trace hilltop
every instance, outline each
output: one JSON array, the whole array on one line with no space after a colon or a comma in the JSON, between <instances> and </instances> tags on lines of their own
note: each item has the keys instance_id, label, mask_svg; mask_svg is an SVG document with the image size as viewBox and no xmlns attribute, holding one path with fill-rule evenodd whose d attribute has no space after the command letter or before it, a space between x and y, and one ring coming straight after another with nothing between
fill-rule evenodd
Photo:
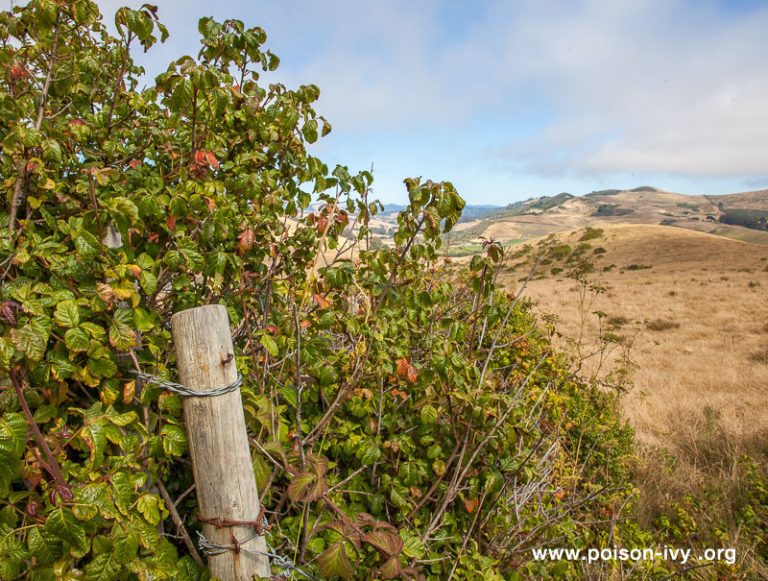
<instances>
[{"instance_id":1,"label":"hilltop","mask_svg":"<svg viewBox=\"0 0 768 581\"><path fill-rule=\"evenodd\" d=\"M459 223L448 239L457 254L467 254L476 250L481 237L494 238L503 242L519 242L550 234L591 226L595 227L613 224L633 224L673 226L750 242L768 244L768 227L765 223L768 213L768 190L716 196L689 195L665 191L648 186L642 186L629 190L601 190L578 196L567 193L530 199L486 212Z\"/></svg>"}]
</instances>

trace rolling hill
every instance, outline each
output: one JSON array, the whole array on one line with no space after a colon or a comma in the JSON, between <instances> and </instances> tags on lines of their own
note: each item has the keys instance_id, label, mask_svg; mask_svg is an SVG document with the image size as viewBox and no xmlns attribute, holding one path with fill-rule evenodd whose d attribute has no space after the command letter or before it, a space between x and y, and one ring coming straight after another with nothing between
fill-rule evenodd
<instances>
[{"instance_id":1,"label":"rolling hill","mask_svg":"<svg viewBox=\"0 0 768 581\"><path fill-rule=\"evenodd\" d=\"M580 228L613 224L636 224L674 226L749 242L768 244L768 226L764 224L768 214L768 190L717 196L688 195L664 191L648 186L643 186L629 190L602 190L579 196L564 193L554 196L535 198L493 210L479 217L460 223L448 238L458 254L471 253L481 237L494 238L503 242L519 242L545 235Z\"/></svg>"},{"instance_id":2,"label":"rolling hill","mask_svg":"<svg viewBox=\"0 0 768 581\"><path fill-rule=\"evenodd\" d=\"M604 224L599 228L571 230L522 244L499 276L511 293L519 290L532 264L539 258L538 272L523 291L533 302L543 325L553 324L553 340L571 353L578 373L604 380L608 386L629 378L620 400L624 415L634 429L639 446L635 477L639 493L636 515L645 524L672 522L681 515L693 515L709 534L724 534L711 522L733 522L733 510L739 510L753 476L768 468L768 418L765 387L768 382L768 248L682 228L642 224ZM583 258L594 265L594 270L585 276L577 269ZM733 524L727 543L738 544L738 525ZM768 571L762 569L752 578L766 578Z\"/></svg>"}]
</instances>

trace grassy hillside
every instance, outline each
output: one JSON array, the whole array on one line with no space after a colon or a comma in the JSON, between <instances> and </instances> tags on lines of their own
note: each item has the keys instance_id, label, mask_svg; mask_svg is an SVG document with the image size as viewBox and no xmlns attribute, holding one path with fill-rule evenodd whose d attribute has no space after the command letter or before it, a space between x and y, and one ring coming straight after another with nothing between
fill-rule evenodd
<instances>
[{"instance_id":1,"label":"grassy hillside","mask_svg":"<svg viewBox=\"0 0 768 581\"><path fill-rule=\"evenodd\" d=\"M460 225L449 239L455 245L468 249L482 237L493 238L506 242L529 239L574 229L607 224L640 224L673 226L754 243L768 244L768 233L761 222L768 214L768 191L718 196L694 196L662 191L650 186L642 186L629 190L614 189L598 191L577 197L566 193L518 202L473 218Z\"/></svg>"},{"instance_id":2,"label":"grassy hillside","mask_svg":"<svg viewBox=\"0 0 768 581\"><path fill-rule=\"evenodd\" d=\"M635 428L641 454L636 476L641 491L637 509L641 522L657 527L661 536L671 531L670 540L690 526L701 542L721 542L740 547L746 556L760 530L754 518L765 508L765 476L768 465L768 418L765 389L768 384L768 254L764 247L677 228L647 225L620 225L560 234L527 243L502 276L511 290L520 287L520 280L538 255L541 261L538 273L526 288L543 320L555 321L563 343L577 360L584 360L581 372L614 383L629 379L622 406L624 415ZM592 272L578 269L584 259L595 265ZM758 562L754 579L768 574Z\"/></svg>"}]
</instances>

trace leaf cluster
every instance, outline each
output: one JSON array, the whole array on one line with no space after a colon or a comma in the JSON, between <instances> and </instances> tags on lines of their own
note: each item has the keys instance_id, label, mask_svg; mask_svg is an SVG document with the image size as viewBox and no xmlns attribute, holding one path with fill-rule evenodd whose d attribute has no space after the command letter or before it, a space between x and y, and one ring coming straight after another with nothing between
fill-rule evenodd
<instances>
[{"instance_id":1,"label":"leaf cluster","mask_svg":"<svg viewBox=\"0 0 768 581\"><path fill-rule=\"evenodd\" d=\"M544 575L551 564L529 562L529 547L565 537L576 546L615 542L621 528L586 524L624 506L632 489L626 482L631 435L617 418L611 397L572 378L522 302L494 285L505 251L492 240L461 278L450 274L439 255L442 235L458 221L465 203L450 183L405 179L410 204L399 216L393 247L369 245L370 222L382 205L369 200L373 174L326 166L308 147L332 129L313 108L320 90L312 84L293 89L264 80L280 61L265 47L266 33L236 20L200 20L201 52L175 61L145 89L131 52L149 49L168 35L151 5L116 12L117 37L108 34L94 1L33 0L0 15L0 174L4 197L0 214L0 525L0 579L201 579L208 576L188 538L199 526L180 398L134 380L136 370L173 379L174 359L168 322L171 313L205 304L225 304L232 322L247 425L252 437L253 467L270 520L269 541L274 550L324 578L427 578Z\"/></svg>"}]
</instances>

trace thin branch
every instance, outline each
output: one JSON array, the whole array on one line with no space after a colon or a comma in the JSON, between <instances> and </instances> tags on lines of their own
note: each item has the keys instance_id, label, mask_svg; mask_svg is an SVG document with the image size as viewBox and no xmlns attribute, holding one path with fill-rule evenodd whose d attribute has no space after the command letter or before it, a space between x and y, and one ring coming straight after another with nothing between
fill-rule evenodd
<instances>
[{"instance_id":1,"label":"thin branch","mask_svg":"<svg viewBox=\"0 0 768 581\"><path fill-rule=\"evenodd\" d=\"M64 486L68 486L65 478L58 462L49 447L34 418L34 416L24 396L24 387L16 369L10 371L10 377L19 402L22 408L28 424L39 447L43 452L47 461L44 465L54 479L57 485Z\"/></svg>"},{"instance_id":2,"label":"thin branch","mask_svg":"<svg viewBox=\"0 0 768 581\"><path fill-rule=\"evenodd\" d=\"M199 566L204 567L206 566L199 554L184 524L183 520L177 510L176 505L161 481L157 480L155 484L160 494L163 499L178 533L181 537L190 555Z\"/></svg>"}]
</instances>

